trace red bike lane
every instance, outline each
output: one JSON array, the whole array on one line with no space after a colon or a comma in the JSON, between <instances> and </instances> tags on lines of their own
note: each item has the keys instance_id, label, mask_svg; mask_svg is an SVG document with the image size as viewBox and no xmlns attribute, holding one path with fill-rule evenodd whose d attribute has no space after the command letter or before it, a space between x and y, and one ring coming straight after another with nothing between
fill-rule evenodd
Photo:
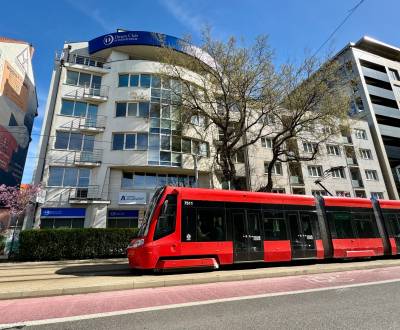
<instances>
[{"instance_id":1,"label":"red bike lane","mask_svg":"<svg viewBox=\"0 0 400 330\"><path fill-rule=\"evenodd\" d=\"M287 294L312 290L360 285L368 283L400 280L400 267L389 267L372 269L320 274L261 279L233 282L226 282L168 287L107 292L101 293L83 294L49 297L6 300L0 301L0 326L12 323L21 323L29 321L52 319L113 312L122 311L128 311L132 312L139 309L207 301L270 294Z\"/></svg>"}]
</instances>

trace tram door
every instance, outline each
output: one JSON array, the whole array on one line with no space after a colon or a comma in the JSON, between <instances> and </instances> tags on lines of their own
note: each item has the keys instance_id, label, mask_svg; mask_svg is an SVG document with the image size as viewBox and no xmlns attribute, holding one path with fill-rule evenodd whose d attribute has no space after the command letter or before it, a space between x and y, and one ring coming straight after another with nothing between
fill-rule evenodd
<instances>
[{"instance_id":1,"label":"tram door","mask_svg":"<svg viewBox=\"0 0 400 330\"><path fill-rule=\"evenodd\" d=\"M231 214L233 225L233 235L234 257L234 262L253 261L261 261L264 259L261 220L260 212L252 210L234 210Z\"/></svg>"},{"instance_id":2,"label":"tram door","mask_svg":"<svg viewBox=\"0 0 400 330\"><path fill-rule=\"evenodd\" d=\"M316 224L317 219L311 213L295 212L291 212L287 214L291 235L292 259L311 258L316 258L316 252L315 239L317 236L317 222Z\"/></svg>"}]
</instances>

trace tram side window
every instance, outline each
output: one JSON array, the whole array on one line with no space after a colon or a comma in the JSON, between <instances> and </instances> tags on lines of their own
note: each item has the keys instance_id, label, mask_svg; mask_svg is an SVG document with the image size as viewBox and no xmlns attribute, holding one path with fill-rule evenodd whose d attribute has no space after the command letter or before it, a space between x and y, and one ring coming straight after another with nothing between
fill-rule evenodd
<instances>
[{"instance_id":1,"label":"tram side window","mask_svg":"<svg viewBox=\"0 0 400 330\"><path fill-rule=\"evenodd\" d=\"M371 214L365 213L352 213L353 220L356 228L357 229L358 237L361 238L375 238L379 237L379 234L376 225L375 221L373 221L372 216Z\"/></svg>"},{"instance_id":2,"label":"tram side window","mask_svg":"<svg viewBox=\"0 0 400 330\"><path fill-rule=\"evenodd\" d=\"M176 217L177 195L168 195L165 200L162 207L161 212L158 219L154 236L154 240L156 240L166 236L174 232L175 231Z\"/></svg>"},{"instance_id":3,"label":"tram side window","mask_svg":"<svg viewBox=\"0 0 400 330\"><path fill-rule=\"evenodd\" d=\"M225 209L218 208L197 208L196 229L196 241L226 241Z\"/></svg>"},{"instance_id":4,"label":"tram side window","mask_svg":"<svg viewBox=\"0 0 400 330\"><path fill-rule=\"evenodd\" d=\"M310 212L306 212L300 211L300 217L302 225L303 234L306 235L307 239L320 239L320 233L317 216L316 213Z\"/></svg>"},{"instance_id":5,"label":"tram side window","mask_svg":"<svg viewBox=\"0 0 400 330\"><path fill-rule=\"evenodd\" d=\"M352 225L351 220L351 213L349 212L329 212L328 215L328 220L332 235L332 238L354 238L355 236Z\"/></svg>"},{"instance_id":6,"label":"tram side window","mask_svg":"<svg viewBox=\"0 0 400 330\"><path fill-rule=\"evenodd\" d=\"M266 211L263 216L264 222L264 234L265 240L287 240L288 238L286 225L284 217L284 213L280 211Z\"/></svg>"}]
</instances>

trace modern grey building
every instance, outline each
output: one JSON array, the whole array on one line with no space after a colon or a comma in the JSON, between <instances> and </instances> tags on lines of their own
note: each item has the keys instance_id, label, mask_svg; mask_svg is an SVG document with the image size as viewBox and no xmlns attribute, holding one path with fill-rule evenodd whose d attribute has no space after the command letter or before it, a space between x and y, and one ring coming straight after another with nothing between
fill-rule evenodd
<instances>
[{"instance_id":1,"label":"modern grey building","mask_svg":"<svg viewBox=\"0 0 400 330\"><path fill-rule=\"evenodd\" d=\"M160 78L164 65L156 50L160 46L158 36L148 32L125 31L105 35L86 42L66 42L62 54L56 58L42 130L38 161L34 181L43 185L44 191L34 217L34 222L26 226L47 227L127 227L137 226L156 187L167 184L182 186L193 186L198 171L198 186L209 188L223 188L219 170L213 162L218 135L218 129L206 132L202 131L203 119L194 117L190 125L182 127L173 104L170 91L174 81ZM361 120L352 120L352 130L321 147L320 156L313 163L299 164L277 164L274 175L275 192L305 194L325 194L314 182L333 166L343 166L342 170L333 173L324 183L332 193L342 196L388 198L367 121ZM251 173L250 181L251 189L255 190L266 181L265 169L271 156L270 140L264 139L248 150L248 167L246 171L244 155L240 155L234 160L238 175L244 178L246 173ZM208 57L193 51L194 47L183 47L177 38L164 35L162 39L176 51L176 56L195 56L204 61ZM299 143L297 152L308 153L312 150L312 144Z\"/></svg>"},{"instance_id":2,"label":"modern grey building","mask_svg":"<svg viewBox=\"0 0 400 330\"><path fill-rule=\"evenodd\" d=\"M359 118L367 120L369 125L388 193L390 199L399 199L400 185L400 111L399 107L400 97L400 49L366 36L355 43L350 43L335 56L343 63L344 71L348 78L353 97L352 108L352 118Z\"/></svg>"}]
</instances>

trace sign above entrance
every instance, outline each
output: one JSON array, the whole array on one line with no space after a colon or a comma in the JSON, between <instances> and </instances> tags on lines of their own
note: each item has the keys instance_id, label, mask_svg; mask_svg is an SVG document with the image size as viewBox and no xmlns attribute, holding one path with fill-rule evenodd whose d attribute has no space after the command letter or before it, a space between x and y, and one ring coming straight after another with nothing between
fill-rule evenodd
<instances>
[{"instance_id":1,"label":"sign above entrance","mask_svg":"<svg viewBox=\"0 0 400 330\"><path fill-rule=\"evenodd\" d=\"M146 204L146 193L144 192L120 192L119 195L119 204Z\"/></svg>"}]
</instances>

